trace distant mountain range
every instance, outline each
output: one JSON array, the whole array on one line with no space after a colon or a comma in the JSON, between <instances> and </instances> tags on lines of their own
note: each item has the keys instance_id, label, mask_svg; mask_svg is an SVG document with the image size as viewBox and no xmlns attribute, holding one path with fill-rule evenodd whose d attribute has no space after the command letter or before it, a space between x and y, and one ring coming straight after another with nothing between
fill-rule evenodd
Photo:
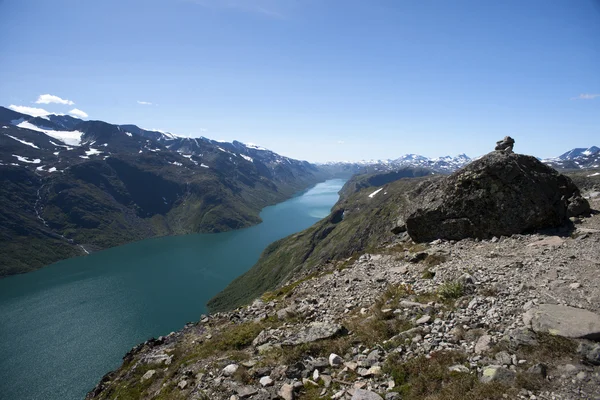
<instances>
[{"instance_id":1,"label":"distant mountain range","mask_svg":"<svg viewBox=\"0 0 600 400\"><path fill-rule=\"evenodd\" d=\"M367 168L369 172L384 171L390 171L398 169L413 168L421 168L428 169L434 172L443 173L450 173L462 167L473 160L465 154L461 154L455 157L447 156L436 158L428 158L420 155L412 154L406 154L396 159L390 160L367 160L356 162L328 162L321 165L330 166L351 166Z\"/></svg>"},{"instance_id":2,"label":"distant mountain range","mask_svg":"<svg viewBox=\"0 0 600 400\"><path fill-rule=\"evenodd\" d=\"M555 158L541 160L546 164L551 166L556 169L577 169L600 168L600 148L594 146L587 148L575 148Z\"/></svg>"},{"instance_id":3,"label":"distant mountain range","mask_svg":"<svg viewBox=\"0 0 600 400\"><path fill-rule=\"evenodd\" d=\"M437 173L450 173L461 168L474 160L463 153L455 157L447 156L435 158L428 158L420 155L412 154L406 154L396 159L380 160L366 160L355 162L329 162L321 164L327 166L344 166L347 168L364 169L368 172L378 172L409 168L422 168L430 170ZM587 148L575 148L566 152L559 156L554 158L543 159L542 162L556 169L566 170L569 169L575 170L579 169L600 168L600 148L594 146Z\"/></svg>"},{"instance_id":4,"label":"distant mountain range","mask_svg":"<svg viewBox=\"0 0 600 400\"><path fill-rule=\"evenodd\" d=\"M200 232L218 232L245 227L260 222L259 213L264 206L281 201L324 179L362 174L356 185L370 185L400 178L452 172L472 161L466 154L431 159L415 154L407 154L396 159L314 164L285 157L254 144L185 137L166 132L147 130L131 124L121 125L98 121L86 121L66 115L30 116L0 106L0 276L28 271L64 258L154 236ZM543 161L556 168L567 169L597 168L600 163L599 147L574 149L558 157Z\"/></svg>"}]
</instances>

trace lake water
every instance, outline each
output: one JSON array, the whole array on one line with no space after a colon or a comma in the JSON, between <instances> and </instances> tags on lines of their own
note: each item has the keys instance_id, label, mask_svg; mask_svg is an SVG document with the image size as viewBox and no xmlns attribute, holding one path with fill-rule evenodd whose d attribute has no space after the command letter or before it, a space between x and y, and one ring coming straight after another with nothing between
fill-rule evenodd
<instances>
[{"instance_id":1,"label":"lake water","mask_svg":"<svg viewBox=\"0 0 600 400\"><path fill-rule=\"evenodd\" d=\"M328 215L338 196L344 180L328 180L285 202L266 208L260 213L264 223L242 230L216 234L200 234L150 239L110 249L86 256L62 261L37 271L0 280L0 400L82 400L104 374L120 365L121 359L131 347L151 337L157 337L179 329L188 321L196 321L206 310L206 302L255 263L266 246L276 240L306 228Z\"/></svg>"}]
</instances>

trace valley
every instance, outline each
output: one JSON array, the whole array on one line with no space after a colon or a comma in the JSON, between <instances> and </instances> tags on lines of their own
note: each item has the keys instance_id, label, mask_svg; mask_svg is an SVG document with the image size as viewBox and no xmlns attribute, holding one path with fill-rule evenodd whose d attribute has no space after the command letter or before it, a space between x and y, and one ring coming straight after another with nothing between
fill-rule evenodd
<instances>
[{"instance_id":1,"label":"valley","mask_svg":"<svg viewBox=\"0 0 600 400\"><path fill-rule=\"evenodd\" d=\"M257 261L264 248L271 242L308 227L328 214L337 197L344 180L329 180L276 205L264 208L260 213L261 223L245 229L209 234L195 234L147 239L97 252L85 257L71 258L33 272L0 279L0 348L0 366L4 379L0 383L0 399L22 399L71 400L82 399L102 375L118 366L122 356L129 348L153 336L166 335L207 312L205 304L232 280L246 271ZM21 371L36 371L24 376Z\"/></svg>"},{"instance_id":2,"label":"valley","mask_svg":"<svg viewBox=\"0 0 600 400\"><path fill-rule=\"evenodd\" d=\"M295 193L330 177L350 175L332 173L309 163L290 159L254 145L245 145L239 142L223 143L204 138L185 138L159 132L144 130L132 125L119 126L99 121L83 121L69 116L32 117L0 107L0 277L30 271L68 257L80 255L151 237L192 233L222 232L251 226L260 222L259 213L262 208L288 199Z\"/></svg>"}]
</instances>

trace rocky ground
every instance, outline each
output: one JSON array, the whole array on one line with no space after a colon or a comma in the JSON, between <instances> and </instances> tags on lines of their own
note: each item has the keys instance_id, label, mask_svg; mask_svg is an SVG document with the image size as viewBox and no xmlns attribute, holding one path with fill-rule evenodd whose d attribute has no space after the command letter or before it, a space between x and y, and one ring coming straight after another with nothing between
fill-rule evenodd
<instances>
[{"instance_id":1,"label":"rocky ground","mask_svg":"<svg viewBox=\"0 0 600 400\"><path fill-rule=\"evenodd\" d=\"M421 246L402 236L394 244L343 262L322 265L295 278L276 291L268 293L248 307L207 316L179 331L136 347L125 358L122 368L105 376L100 384L88 395L89 399L294 399L550 399L600 399L600 286L597 281L600 268L600 213L576 221L572 230L503 237L487 240L435 241ZM600 198L591 199L592 209L600 209Z\"/></svg>"}]
</instances>

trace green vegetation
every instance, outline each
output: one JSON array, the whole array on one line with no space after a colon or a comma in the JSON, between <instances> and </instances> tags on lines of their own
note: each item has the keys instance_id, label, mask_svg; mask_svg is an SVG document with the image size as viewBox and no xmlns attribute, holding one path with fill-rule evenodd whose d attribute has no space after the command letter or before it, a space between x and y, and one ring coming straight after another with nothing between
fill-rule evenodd
<instances>
[{"instance_id":1,"label":"green vegetation","mask_svg":"<svg viewBox=\"0 0 600 400\"><path fill-rule=\"evenodd\" d=\"M134 359L127 361L116 373L120 375L118 385L113 385L101 394L100 399L139 399L151 393L159 393L154 399L185 399L185 393L178 388L176 376L189 367L199 362L208 362L215 359L225 359L238 362L250 358L245 350L262 330L278 326L279 322L271 319L260 322L249 322L238 324L232 324L226 321L217 321L218 328L211 329L212 339L202 338L193 333L185 334L171 351L172 362L166 370L164 364L146 364ZM240 368L232 378L243 383L249 383L251 379L246 369ZM141 378L149 369L155 369L155 375L150 379L142 382Z\"/></svg>"},{"instance_id":2,"label":"green vegetation","mask_svg":"<svg viewBox=\"0 0 600 400\"><path fill-rule=\"evenodd\" d=\"M514 390L499 383L484 384L479 382L476 374L466 373L450 372L448 368L453 365L466 363L466 356L460 352L436 352L429 358L422 356L403 362L400 355L394 353L389 357L384 366L384 371L391 375L396 385L394 390L400 393L403 400L484 400L504 399L503 395L515 396Z\"/></svg>"},{"instance_id":3,"label":"green vegetation","mask_svg":"<svg viewBox=\"0 0 600 400\"><path fill-rule=\"evenodd\" d=\"M443 284L439 287L437 292L440 298L445 301L449 301L458 299L464 295L464 287L462 283L453 281L454 282L447 282Z\"/></svg>"},{"instance_id":4,"label":"green vegetation","mask_svg":"<svg viewBox=\"0 0 600 400\"><path fill-rule=\"evenodd\" d=\"M26 169L18 167L1 166L0 181L0 277L30 271L60 260L85 253L78 245L82 245L90 251L103 249L151 237L177 234L219 232L247 227L260 222L259 214L263 207L285 200L301 190L323 179L323 175L311 169L274 181L263 176L253 167L236 167L227 174L214 168L183 168L170 164L171 158L179 160L180 156L164 152L163 156L154 153L141 155L115 154L105 160L80 162L65 169L63 173L41 177ZM227 162L222 168L232 168ZM37 217L36 210L44 221Z\"/></svg>"}]
</instances>

